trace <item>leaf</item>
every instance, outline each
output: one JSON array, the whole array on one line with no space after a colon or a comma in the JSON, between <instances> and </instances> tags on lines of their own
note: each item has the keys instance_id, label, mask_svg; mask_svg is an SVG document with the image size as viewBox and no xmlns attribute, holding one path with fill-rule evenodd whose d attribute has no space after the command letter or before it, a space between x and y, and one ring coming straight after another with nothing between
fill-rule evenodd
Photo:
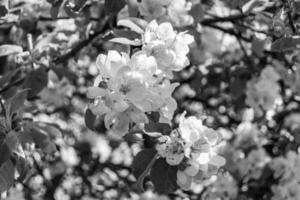
<instances>
[{"instance_id":1,"label":"leaf","mask_svg":"<svg viewBox=\"0 0 300 200\"><path fill-rule=\"evenodd\" d=\"M232 9L233 9L240 8L238 9L242 8L242 7L245 3L249 1L250 0L229 0L225 2L227 3L226 4Z\"/></svg>"},{"instance_id":2,"label":"leaf","mask_svg":"<svg viewBox=\"0 0 300 200\"><path fill-rule=\"evenodd\" d=\"M126 38L114 38L108 41L112 42L126 45L139 46L141 45L141 41L139 40L130 40Z\"/></svg>"},{"instance_id":3,"label":"leaf","mask_svg":"<svg viewBox=\"0 0 300 200\"><path fill-rule=\"evenodd\" d=\"M10 81L17 73L18 72L20 71L20 67L19 69L16 69L5 73L0 79L0 88L2 88L2 87L7 85Z\"/></svg>"},{"instance_id":4,"label":"leaf","mask_svg":"<svg viewBox=\"0 0 300 200\"><path fill-rule=\"evenodd\" d=\"M46 67L42 67L41 65L41 67L37 69L30 72L28 76L25 80L24 85L23 87L26 88L30 89L28 96L28 99L30 99L34 97L39 93L47 86L48 82L48 75Z\"/></svg>"},{"instance_id":5,"label":"leaf","mask_svg":"<svg viewBox=\"0 0 300 200\"><path fill-rule=\"evenodd\" d=\"M114 37L126 38L132 40L136 39L140 39L141 37L142 36L133 31L127 30L120 30L116 29L112 31L114 32L113 33Z\"/></svg>"},{"instance_id":6,"label":"leaf","mask_svg":"<svg viewBox=\"0 0 300 200\"><path fill-rule=\"evenodd\" d=\"M256 53L257 56L261 57L263 56L263 52L265 44L265 40L261 40L255 37L254 37L252 41L252 51Z\"/></svg>"},{"instance_id":7,"label":"leaf","mask_svg":"<svg viewBox=\"0 0 300 200\"><path fill-rule=\"evenodd\" d=\"M59 12L61 6L63 2L63 0L47 0L48 2L52 4L52 6L50 10L50 12L52 19L57 19Z\"/></svg>"},{"instance_id":8,"label":"leaf","mask_svg":"<svg viewBox=\"0 0 300 200\"><path fill-rule=\"evenodd\" d=\"M17 86L13 86L9 88L4 90L5 91L2 91L0 95L5 99L6 99L6 100L11 98L15 95L16 95L19 90L19 87Z\"/></svg>"},{"instance_id":9,"label":"leaf","mask_svg":"<svg viewBox=\"0 0 300 200\"><path fill-rule=\"evenodd\" d=\"M168 165L165 160L164 158L159 158L154 164L151 170L150 174L150 178L153 184L154 184L155 190L159 193L171 193L175 191L178 187L177 182L176 184L177 176L177 167Z\"/></svg>"},{"instance_id":10,"label":"leaf","mask_svg":"<svg viewBox=\"0 0 300 200\"><path fill-rule=\"evenodd\" d=\"M21 46L15 45L11 45L7 44L5 45L1 45L0 48L0 57L3 56L12 55L10 54L15 54L23 52L23 48Z\"/></svg>"},{"instance_id":11,"label":"leaf","mask_svg":"<svg viewBox=\"0 0 300 200\"><path fill-rule=\"evenodd\" d=\"M144 172L148 165L156 154L156 150L148 148L146 149L144 149L137 154L134 158L132 165L132 172L134 176L138 179L143 172Z\"/></svg>"},{"instance_id":12,"label":"leaf","mask_svg":"<svg viewBox=\"0 0 300 200\"><path fill-rule=\"evenodd\" d=\"M0 168L4 162L5 163L8 159L9 161L9 159L11 155L11 151L7 144L5 142L1 142L3 143L0 145Z\"/></svg>"},{"instance_id":13,"label":"leaf","mask_svg":"<svg viewBox=\"0 0 300 200\"><path fill-rule=\"evenodd\" d=\"M152 124L154 122L159 122L160 117L160 113L158 112L152 112L149 114L147 114L147 116L150 122L151 120Z\"/></svg>"},{"instance_id":14,"label":"leaf","mask_svg":"<svg viewBox=\"0 0 300 200\"><path fill-rule=\"evenodd\" d=\"M8 0L1 0L0 5L0 17L3 17L8 14Z\"/></svg>"},{"instance_id":15,"label":"leaf","mask_svg":"<svg viewBox=\"0 0 300 200\"><path fill-rule=\"evenodd\" d=\"M126 4L125 0L105 0L104 6L104 10L107 15L117 15L119 12Z\"/></svg>"},{"instance_id":16,"label":"leaf","mask_svg":"<svg viewBox=\"0 0 300 200\"><path fill-rule=\"evenodd\" d=\"M145 30L148 24L149 23L145 20L140 18L134 17L130 17L126 19L132 21L135 25L139 26L142 30Z\"/></svg>"},{"instance_id":17,"label":"leaf","mask_svg":"<svg viewBox=\"0 0 300 200\"><path fill-rule=\"evenodd\" d=\"M172 129L169 124L165 123L153 122L155 123L151 122L147 124L145 124L145 128L144 128L148 135L151 136L150 134L151 132L155 132L162 133L164 135L168 135L172 130Z\"/></svg>"},{"instance_id":18,"label":"leaf","mask_svg":"<svg viewBox=\"0 0 300 200\"><path fill-rule=\"evenodd\" d=\"M85 113L85 123L86 127L92 130L95 130L94 125L95 125L96 115L95 116L89 108L88 108Z\"/></svg>"},{"instance_id":19,"label":"leaf","mask_svg":"<svg viewBox=\"0 0 300 200\"><path fill-rule=\"evenodd\" d=\"M45 129L38 123L31 122L24 125L24 130L20 135L20 142L23 144L29 143L33 143L37 146L36 147L41 149L46 153L50 154L55 152L56 151L56 147L54 143L51 140L51 139Z\"/></svg>"},{"instance_id":20,"label":"leaf","mask_svg":"<svg viewBox=\"0 0 300 200\"><path fill-rule=\"evenodd\" d=\"M295 49L298 48L298 47L300 43L300 37L285 37L278 39L272 43L271 47L271 51L278 52L282 52Z\"/></svg>"},{"instance_id":21,"label":"leaf","mask_svg":"<svg viewBox=\"0 0 300 200\"><path fill-rule=\"evenodd\" d=\"M242 7L242 9L243 13L247 13L251 12L254 8L260 7L264 5L266 3L265 0L250 0L249 2L245 3Z\"/></svg>"},{"instance_id":22,"label":"leaf","mask_svg":"<svg viewBox=\"0 0 300 200\"><path fill-rule=\"evenodd\" d=\"M17 170L19 175L17 180L18 182L22 182L26 177L27 176L29 171L30 171L30 167L29 163L26 159L26 158L16 153L15 152L14 156L16 167Z\"/></svg>"},{"instance_id":23,"label":"leaf","mask_svg":"<svg viewBox=\"0 0 300 200\"><path fill-rule=\"evenodd\" d=\"M45 153L52 153L57 150L56 149L55 146L50 139L49 135L48 134L45 130L38 126L38 124L34 124L31 128L30 136L31 136L34 142L37 146L37 147L42 149Z\"/></svg>"},{"instance_id":24,"label":"leaf","mask_svg":"<svg viewBox=\"0 0 300 200\"><path fill-rule=\"evenodd\" d=\"M26 89L20 91L7 101L8 103L6 105L6 114L7 126L10 127L11 127L11 119L13 115L14 114L19 112L19 110L21 110L23 106L25 101L28 94L28 90Z\"/></svg>"},{"instance_id":25,"label":"leaf","mask_svg":"<svg viewBox=\"0 0 300 200\"><path fill-rule=\"evenodd\" d=\"M141 135L141 134L136 133L134 134L127 134L123 136L124 141L125 141L129 144L135 144L142 143L143 139Z\"/></svg>"},{"instance_id":26,"label":"leaf","mask_svg":"<svg viewBox=\"0 0 300 200\"><path fill-rule=\"evenodd\" d=\"M17 145L19 144L18 136L17 131L16 133L13 129L12 131L10 131L7 135L5 139L5 143L6 143L10 150L11 151L13 152L14 151L17 149Z\"/></svg>"},{"instance_id":27,"label":"leaf","mask_svg":"<svg viewBox=\"0 0 300 200\"><path fill-rule=\"evenodd\" d=\"M132 166L132 170L134 175L137 179L136 186L139 191L144 191L144 180L146 176L148 176L151 169L157 158L157 152L153 149L145 149L141 151L135 156Z\"/></svg>"},{"instance_id":28,"label":"leaf","mask_svg":"<svg viewBox=\"0 0 300 200\"><path fill-rule=\"evenodd\" d=\"M117 24L119 26L123 26L128 28L137 33L142 34L144 33L144 30L137 25L135 23L128 19L122 19L124 20L119 20Z\"/></svg>"},{"instance_id":29,"label":"leaf","mask_svg":"<svg viewBox=\"0 0 300 200\"><path fill-rule=\"evenodd\" d=\"M293 6L292 7L294 12L298 14L299 16L300 12L300 2L299 1L295 1L294 3L293 1Z\"/></svg>"},{"instance_id":30,"label":"leaf","mask_svg":"<svg viewBox=\"0 0 300 200\"><path fill-rule=\"evenodd\" d=\"M163 136L161 135L164 135L159 132L145 132L143 133L153 138L157 138Z\"/></svg>"},{"instance_id":31,"label":"leaf","mask_svg":"<svg viewBox=\"0 0 300 200\"><path fill-rule=\"evenodd\" d=\"M52 6L50 10L50 12L52 19L55 19L53 20L57 19L59 13L60 7L61 5L57 6Z\"/></svg>"},{"instance_id":32,"label":"leaf","mask_svg":"<svg viewBox=\"0 0 300 200\"><path fill-rule=\"evenodd\" d=\"M7 160L0 168L0 194L4 192L12 186L14 182L14 177L15 167L12 161L11 160Z\"/></svg>"},{"instance_id":33,"label":"leaf","mask_svg":"<svg viewBox=\"0 0 300 200\"><path fill-rule=\"evenodd\" d=\"M199 4L194 5L190 11L189 10L189 14L194 18L194 23L196 23L196 24L201 21L203 20L204 16L204 11L201 3L197 3Z\"/></svg>"},{"instance_id":34,"label":"leaf","mask_svg":"<svg viewBox=\"0 0 300 200\"><path fill-rule=\"evenodd\" d=\"M61 138L62 136L62 132L56 127L55 127L54 123L53 125L51 124L42 123L38 123L40 128L44 130L46 132L47 132L48 135L51 140L53 140L57 138Z\"/></svg>"},{"instance_id":35,"label":"leaf","mask_svg":"<svg viewBox=\"0 0 300 200\"><path fill-rule=\"evenodd\" d=\"M139 12L138 9L138 4L137 0L127 0L127 3L129 15L131 17L137 17Z\"/></svg>"}]
</instances>

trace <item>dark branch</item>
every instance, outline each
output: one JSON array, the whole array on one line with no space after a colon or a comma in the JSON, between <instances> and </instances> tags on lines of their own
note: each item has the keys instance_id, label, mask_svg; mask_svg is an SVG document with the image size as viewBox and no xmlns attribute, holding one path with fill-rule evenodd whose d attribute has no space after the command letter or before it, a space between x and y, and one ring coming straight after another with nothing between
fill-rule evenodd
<instances>
[{"instance_id":1,"label":"dark branch","mask_svg":"<svg viewBox=\"0 0 300 200\"><path fill-rule=\"evenodd\" d=\"M58 17L55 19L52 18L47 16L39 16L39 21L52 21L63 20L72 19L71 17L65 16ZM88 20L95 21L100 21L100 18L91 17L87 19L90 19Z\"/></svg>"},{"instance_id":2,"label":"dark branch","mask_svg":"<svg viewBox=\"0 0 300 200\"><path fill-rule=\"evenodd\" d=\"M230 22L243 19L251 16L255 16L254 15L253 13L245 14L241 13L243 14L239 14L223 17L214 16L214 18L205 19L201 21L201 24L204 25L208 25L219 22Z\"/></svg>"},{"instance_id":3,"label":"dark branch","mask_svg":"<svg viewBox=\"0 0 300 200\"><path fill-rule=\"evenodd\" d=\"M82 41L81 41L74 45L72 49L68 52L59 57L58 57L53 60L54 64L58 64L62 63L66 61L77 54L77 53L89 44L97 37L104 32L104 31L107 27L108 23L111 18L112 17L107 17L105 18L104 18L99 28L99 29L89 36L90 37L86 39Z\"/></svg>"}]
</instances>

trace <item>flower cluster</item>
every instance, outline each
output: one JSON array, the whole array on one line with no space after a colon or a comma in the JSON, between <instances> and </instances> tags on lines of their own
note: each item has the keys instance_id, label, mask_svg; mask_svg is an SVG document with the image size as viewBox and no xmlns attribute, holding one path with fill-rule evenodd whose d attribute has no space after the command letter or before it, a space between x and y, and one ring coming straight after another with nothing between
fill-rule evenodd
<instances>
[{"instance_id":1,"label":"flower cluster","mask_svg":"<svg viewBox=\"0 0 300 200\"><path fill-rule=\"evenodd\" d=\"M225 165L225 159L217 154L214 149L219 141L219 134L214 130L203 125L201 120L200 120L195 117L190 117L186 118L183 114L180 119L179 129L174 129L170 136L163 136L159 138L159 142L156 147L159 155L165 158L168 164L174 166L178 166L177 177L177 183L182 189L187 190L191 188L193 182L201 181L203 179L208 178L212 175L217 173L219 167Z\"/></svg>"},{"instance_id":2,"label":"flower cluster","mask_svg":"<svg viewBox=\"0 0 300 200\"><path fill-rule=\"evenodd\" d=\"M270 165L270 166L274 171L274 178L279 179L279 181L278 185L273 185L272 187L273 195L272 200L287 199L291 200L295 200L299 199L300 193L300 170L299 172L300 164L300 155L292 151L291 151L287 154L286 158L282 157L275 158Z\"/></svg>"},{"instance_id":3,"label":"flower cluster","mask_svg":"<svg viewBox=\"0 0 300 200\"><path fill-rule=\"evenodd\" d=\"M247 83L247 89L246 96L247 94L246 102L249 106L253 107L253 108L256 112L256 113L260 114L262 110L261 109L265 110L269 110L273 108L275 104L276 100L280 99L280 88L277 82L280 78L279 74L275 71L272 67L268 66L261 72L260 77L256 77L251 80Z\"/></svg>"},{"instance_id":4,"label":"flower cluster","mask_svg":"<svg viewBox=\"0 0 300 200\"><path fill-rule=\"evenodd\" d=\"M91 111L96 115L104 115L105 124L106 128L112 130L114 133L123 134L127 133L131 124L147 123L148 119L145 113L150 112L159 112L160 116L160 122L169 123L177 106L176 102L171 95L178 83L170 83L169 78L172 72L180 70L189 64L188 59L186 56L189 51L188 45L193 42L193 37L184 33L178 33L174 31L172 25L168 23L157 24L156 21L151 21L142 34L142 48L131 56L124 52L120 53L114 50L109 51L107 55L100 54L97 59L97 64L100 74L96 79L93 87L88 88L88 97L94 100L90 107Z\"/></svg>"},{"instance_id":5,"label":"flower cluster","mask_svg":"<svg viewBox=\"0 0 300 200\"><path fill-rule=\"evenodd\" d=\"M156 19L159 21L171 21L174 26L179 27L190 25L194 22L193 16L189 15L189 13L192 7L192 2L191 2L184 0L140 0L142 1L138 4L138 8L140 13L147 21L152 21L150 20Z\"/></svg>"}]
</instances>

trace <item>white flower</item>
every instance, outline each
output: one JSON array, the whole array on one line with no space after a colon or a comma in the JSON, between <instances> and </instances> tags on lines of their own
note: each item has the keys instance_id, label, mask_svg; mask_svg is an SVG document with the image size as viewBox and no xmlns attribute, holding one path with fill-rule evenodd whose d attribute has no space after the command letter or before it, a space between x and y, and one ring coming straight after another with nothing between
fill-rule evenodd
<instances>
[{"instance_id":1,"label":"white flower","mask_svg":"<svg viewBox=\"0 0 300 200\"><path fill-rule=\"evenodd\" d=\"M189 2L185 0L140 0L142 1L138 4L138 8L141 15L144 16L145 20L150 21L154 20L155 19L160 22L168 21L172 22L173 26L179 27L191 25L194 21L193 17L189 14L190 9L191 11L192 6L192 2Z\"/></svg>"},{"instance_id":2,"label":"white flower","mask_svg":"<svg viewBox=\"0 0 300 200\"><path fill-rule=\"evenodd\" d=\"M145 16L146 20L152 20L156 18L160 17L165 14L166 10L164 6L168 5L171 0L141 0L141 1L138 5L138 7L139 11L142 16Z\"/></svg>"},{"instance_id":3,"label":"white flower","mask_svg":"<svg viewBox=\"0 0 300 200\"><path fill-rule=\"evenodd\" d=\"M176 27L188 26L189 25L193 24L194 20L192 16L188 14L192 7L192 2L188 2L185 0L172 0L167 9L167 12L170 19Z\"/></svg>"},{"instance_id":4,"label":"white flower","mask_svg":"<svg viewBox=\"0 0 300 200\"><path fill-rule=\"evenodd\" d=\"M77 155L75 150L73 149L75 148L69 147L62 147L61 150L61 157L65 164L69 166L74 166L78 164L79 162L80 161L78 156Z\"/></svg>"},{"instance_id":5,"label":"white flower","mask_svg":"<svg viewBox=\"0 0 300 200\"><path fill-rule=\"evenodd\" d=\"M219 134L215 131L203 125L201 120L194 117L185 118L184 113L180 119L179 128L172 131L171 136L163 136L158 139L158 143L156 148L160 156L166 158L166 162L171 165L183 166L178 169L177 176L177 183L182 189L186 190L190 189L193 182L205 178L209 177L217 172L218 168L225 164L225 159L217 154L214 150L214 147L217 143L219 139Z\"/></svg>"},{"instance_id":6,"label":"white flower","mask_svg":"<svg viewBox=\"0 0 300 200\"><path fill-rule=\"evenodd\" d=\"M173 28L171 24L167 22L162 23L158 25L156 21L151 21L148 25L145 30L143 37L143 49L146 53L155 57L159 68L163 73L168 74L172 71L178 71L182 69L188 65L189 61L186 55L189 53L189 49L188 45L190 45L194 40L192 36L188 34L184 33L176 33Z\"/></svg>"},{"instance_id":7,"label":"white flower","mask_svg":"<svg viewBox=\"0 0 300 200\"><path fill-rule=\"evenodd\" d=\"M111 50L110 52L109 50L107 55L101 54L97 57L97 59L96 63L99 69L100 73L100 75L104 78L110 78L115 77L118 71L125 65L126 65L129 59L128 55L124 53L120 53L114 50Z\"/></svg>"}]
</instances>

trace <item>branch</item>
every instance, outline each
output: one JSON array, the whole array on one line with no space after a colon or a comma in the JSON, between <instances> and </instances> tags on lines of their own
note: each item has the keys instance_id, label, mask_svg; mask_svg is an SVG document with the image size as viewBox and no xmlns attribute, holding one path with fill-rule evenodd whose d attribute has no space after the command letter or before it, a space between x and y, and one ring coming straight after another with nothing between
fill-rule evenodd
<instances>
[{"instance_id":1,"label":"branch","mask_svg":"<svg viewBox=\"0 0 300 200\"><path fill-rule=\"evenodd\" d=\"M99 30L90 35L89 38L85 39L86 40L81 41L74 45L72 49L68 52L59 57L55 58L53 61L53 63L57 65L58 64L63 63L69 59L74 56L81 50L94 40L97 37L101 34L103 33L103 32L107 27L108 23L111 18L112 17L106 17L104 18L99 28Z\"/></svg>"},{"instance_id":2,"label":"branch","mask_svg":"<svg viewBox=\"0 0 300 200\"><path fill-rule=\"evenodd\" d=\"M14 86L19 86L25 79L25 77L22 77L22 78L15 80L17 81L12 82L9 84L0 89L0 94L4 92Z\"/></svg>"},{"instance_id":3,"label":"branch","mask_svg":"<svg viewBox=\"0 0 300 200\"><path fill-rule=\"evenodd\" d=\"M44 16L39 16L38 20L41 21L53 21L62 20L73 19L73 18L66 16L56 17L58 18L53 19L52 17ZM100 21L100 18L91 17L87 18L92 21Z\"/></svg>"},{"instance_id":4,"label":"branch","mask_svg":"<svg viewBox=\"0 0 300 200\"><path fill-rule=\"evenodd\" d=\"M253 13L246 14L242 13L243 14L237 14L224 17L214 16L214 18L205 19L201 21L201 24L204 25L208 25L219 22L230 22L243 19L251 16L255 16L254 15Z\"/></svg>"},{"instance_id":5,"label":"branch","mask_svg":"<svg viewBox=\"0 0 300 200\"><path fill-rule=\"evenodd\" d=\"M240 34L233 29L229 29L219 26L218 26L214 24L207 24L203 25L205 26L216 29L228 34L238 37L242 39L247 42L251 42L251 39L245 37Z\"/></svg>"}]
</instances>

